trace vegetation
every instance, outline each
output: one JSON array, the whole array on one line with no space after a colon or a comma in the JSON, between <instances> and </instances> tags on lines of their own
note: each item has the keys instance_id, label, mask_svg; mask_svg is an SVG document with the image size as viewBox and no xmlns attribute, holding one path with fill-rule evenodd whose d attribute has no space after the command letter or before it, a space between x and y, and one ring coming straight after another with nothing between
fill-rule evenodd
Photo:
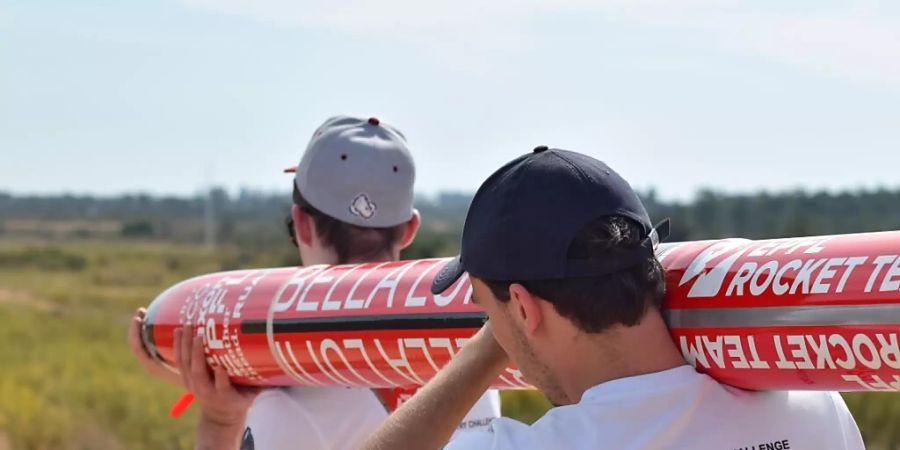
<instances>
[{"instance_id":1,"label":"vegetation","mask_svg":"<svg viewBox=\"0 0 900 450\"><path fill-rule=\"evenodd\" d=\"M3 263L0 272L0 351L0 426L13 449L172 449L191 448L191 415L176 421L166 417L167 406L180 394L175 389L145 376L124 345L125 330L134 308L145 304L167 285L202 271L217 270L220 255L163 244L107 244L85 243L42 245L4 242L0 247ZM83 261L77 265L54 263L59 255L63 261ZM8 261L21 261L21 266L11 266ZM173 271L172 260L180 261Z\"/></svg>"},{"instance_id":2,"label":"vegetation","mask_svg":"<svg viewBox=\"0 0 900 450\"><path fill-rule=\"evenodd\" d=\"M198 199L159 199L137 196L108 199L78 198L23 198L0 194L0 446L15 449L190 449L195 410L177 420L167 417L167 410L181 392L147 377L125 348L125 331L132 312L170 285L197 274L244 267L267 267L297 264L296 252L284 236L282 219L288 205L279 198L246 193L233 199L222 193L215 195L219 247L203 247L203 201ZM672 216L676 240L737 236L753 238L900 229L899 190L834 195L797 193L733 196L702 192L695 203L685 204L659 202L651 191L644 197L653 218ZM404 252L408 259L455 253L469 195L447 195L418 204L426 225L413 247ZM845 394L870 448L896 448L900 443L900 394ZM530 422L540 417L549 405L537 392L504 392L503 413Z\"/></svg>"}]
</instances>

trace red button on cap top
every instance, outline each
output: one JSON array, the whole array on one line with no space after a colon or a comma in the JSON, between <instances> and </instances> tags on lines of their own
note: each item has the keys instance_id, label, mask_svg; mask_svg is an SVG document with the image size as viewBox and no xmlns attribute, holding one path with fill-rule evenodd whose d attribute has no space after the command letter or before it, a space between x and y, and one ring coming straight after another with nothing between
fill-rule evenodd
<instances>
[{"instance_id":1,"label":"red button on cap top","mask_svg":"<svg viewBox=\"0 0 900 450\"><path fill-rule=\"evenodd\" d=\"M368 119L368 123L372 125L379 125L380 123L379 119L375 117L371 117Z\"/></svg>"}]
</instances>

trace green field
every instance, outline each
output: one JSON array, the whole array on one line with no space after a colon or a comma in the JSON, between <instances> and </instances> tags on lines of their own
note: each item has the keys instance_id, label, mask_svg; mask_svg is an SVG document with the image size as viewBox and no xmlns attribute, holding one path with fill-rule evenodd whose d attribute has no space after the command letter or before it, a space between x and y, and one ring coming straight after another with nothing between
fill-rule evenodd
<instances>
[{"instance_id":1,"label":"green field","mask_svg":"<svg viewBox=\"0 0 900 450\"><path fill-rule=\"evenodd\" d=\"M177 420L167 417L167 409L182 392L146 377L125 346L126 329L134 308L146 304L167 286L194 275L239 267L262 267L283 265L285 254L249 255L229 247L212 252L196 246L133 242L46 244L0 241L0 449L190 449L196 408ZM900 447L900 397L894 394L845 394L871 449ZM543 413L546 403L538 393L524 392L504 395L504 414L532 421Z\"/></svg>"},{"instance_id":2,"label":"green field","mask_svg":"<svg viewBox=\"0 0 900 450\"><path fill-rule=\"evenodd\" d=\"M168 408L181 395L180 391L146 376L125 346L126 329L135 307L145 305L166 287L194 275L238 267L269 267L283 264L284 254L249 257L235 249L208 251L201 247L154 243L80 243L43 245L0 241L0 418L0 450L13 449L186 449L192 446L192 425L196 419L194 410L177 420L167 417ZM526 395L509 402L525 412L524 419L539 410L543 398Z\"/></svg>"}]
</instances>

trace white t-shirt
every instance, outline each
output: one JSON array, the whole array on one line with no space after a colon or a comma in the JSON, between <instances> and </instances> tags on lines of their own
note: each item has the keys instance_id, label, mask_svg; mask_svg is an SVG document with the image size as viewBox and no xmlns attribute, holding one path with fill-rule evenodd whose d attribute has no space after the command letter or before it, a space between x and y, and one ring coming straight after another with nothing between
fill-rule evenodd
<instances>
[{"instance_id":1,"label":"white t-shirt","mask_svg":"<svg viewBox=\"0 0 900 450\"><path fill-rule=\"evenodd\" d=\"M385 407L371 390L359 388L322 388L292 387L269 389L259 394L248 413L247 426L242 439L241 450L323 449L332 450L356 449L381 423L388 416ZM454 437L467 432L487 430L491 420L500 416L499 393L493 390L487 392L470 411Z\"/></svg>"},{"instance_id":2,"label":"white t-shirt","mask_svg":"<svg viewBox=\"0 0 900 450\"><path fill-rule=\"evenodd\" d=\"M609 381L588 389L579 403L553 408L531 426L506 418L495 419L489 432L469 433L450 442L444 449L450 450L473 449L593 449L791 450L865 449L859 431L843 400L837 393L802 391L776 392L750 392L722 385L706 375L698 373L689 365L655 373Z\"/></svg>"}]
</instances>

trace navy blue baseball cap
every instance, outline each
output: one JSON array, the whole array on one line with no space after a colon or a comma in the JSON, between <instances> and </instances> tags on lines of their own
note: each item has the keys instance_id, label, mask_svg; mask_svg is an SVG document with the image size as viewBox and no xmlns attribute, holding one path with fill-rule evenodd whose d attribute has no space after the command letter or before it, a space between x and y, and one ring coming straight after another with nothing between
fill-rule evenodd
<instances>
[{"instance_id":1,"label":"navy blue baseball cap","mask_svg":"<svg viewBox=\"0 0 900 450\"><path fill-rule=\"evenodd\" d=\"M464 227L460 255L446 264L436 276L431 287L433 293L444 292L466 272L473 276L490 280L521 281L596 276L610 274L635 266L652 254L657 244L668 235L669 223L667 219L654 228L642 203L629 184L603 162L581 153L539 146L531 153L516 158L492 174L479 188L468 211ZM641 227L642 245L616 252L615 256L602 261L569 258L569 247L578 233L593 220L608 216L622 216L635 222Z\"/></svg>"}]
</instances>

